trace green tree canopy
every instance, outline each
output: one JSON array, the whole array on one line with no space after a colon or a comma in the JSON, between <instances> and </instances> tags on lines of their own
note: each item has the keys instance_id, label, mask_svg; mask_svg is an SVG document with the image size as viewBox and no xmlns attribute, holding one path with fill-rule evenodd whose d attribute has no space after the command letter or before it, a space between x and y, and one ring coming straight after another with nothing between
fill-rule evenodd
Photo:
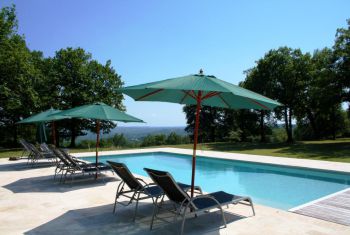
<instances>
[{"instance_id":1,"label":"green tree canopy","mask_svg":"<svg viewBox=\"0 0 350 235\"><path fill-rule=\"evenodd\" d=\"M336 73L337 78L342 85L343 89L343 94L342 96L344 101L350 102L350 18L347 21L347 28L341 28L337 29L336 37L334 47L333 45L335 59L334 66Z\"/></svg>"},{"instance_id":2,"label":"green tree canopy","mask_svg":"<svg viewBox=\"0 0 350 235\"><path fill-rule=\"evenodd\" d=\"M20 118L28 115L37 109L38 93L34 90L34 85L37 74L40 72L34 65L34 56L27 47L24 38L17 33L17 19L15 13L15 6L10 7L1 8L0 15L0 125L3 129L2 133L11 133L14 146L17 142L17 126L14 124L21 119Z\"/></svg>"},{"instance_id":3,"label":"green tree canopy","mask_svg":"<svg viewBox=\"0 0 350 235\"><path fill-rule=\"evenodd\" d=\"M113 68L108 60L104 66L92 58L91 54L86 52L81 48L68 48L57 51L55 56L48 62L51 68L49 80L50 86L48 90L52 91L54 99L51 97L52 106L62 110L96 102L102 102L122 110L126 110L122 104L122 95L115 92L123 84L120 77ZM95 131L95 125L92 121L86 120L71 119L63 122L62 134L71 137L71 147L75 147L75 138L79 135L83 135L85 130ZM115 123L107 121L101 122L101 129L106 132L115 127Z\"/></svg>"}]
</instances>

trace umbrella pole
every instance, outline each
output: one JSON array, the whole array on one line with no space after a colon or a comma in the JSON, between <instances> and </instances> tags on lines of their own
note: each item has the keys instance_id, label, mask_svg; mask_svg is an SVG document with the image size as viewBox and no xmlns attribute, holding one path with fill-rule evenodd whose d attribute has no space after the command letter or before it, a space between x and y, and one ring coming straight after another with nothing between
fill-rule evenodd
<instances>
[{"instance_id":1,"label":"umbrella pole","mask_svg":"<svg viewBox=\"0 0 350 235\"><path fill-rule=\"evenodd\" d=\"M96 169L98 166L98 154L99 140L100 128L100 124L99 120L96 120L96 131L97 135L96 140ZM96 172L95 178L96 180L98 176L97 174L97 170Z\"/></svg>"},{"instance_id":2,"label":"umbrella pole","mask_svg":"<svg viewBox=\"0 0 350 235\"><path fill-rule=\"evenodd\" d=\"M55 125L55 121L52 121L52 131L53 145L56 146L56 136Z\"/></svg>"},{"instance_id":3,"label":"umbrella pole","mask_svg":"<svg viewBox=\"0 0 350 235\"><path fill-rule=\"evenodd\" d=\"M196 162L196 151L198 138L199 120L200 122L199 117L201 105L201 91L199 91L197 98L196 115L195 120L194 139L193 153L192 162L192 169L191 188L191 197L193 197L194 191L195 174Z\"/></svg>"}]
</instances>

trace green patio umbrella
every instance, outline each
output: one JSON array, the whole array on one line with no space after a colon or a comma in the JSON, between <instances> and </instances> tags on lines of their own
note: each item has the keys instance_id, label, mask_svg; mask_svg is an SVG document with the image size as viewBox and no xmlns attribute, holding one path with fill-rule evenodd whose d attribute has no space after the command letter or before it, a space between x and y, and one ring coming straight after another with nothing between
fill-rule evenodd
<instances>
[{"instance_id":1,"label":"green patio umbrella","mask_svg":"<svg viewBox=\"0 0 350 235\"><path fill-rule=\"evenodd\" d=\"M282 104L278 102L256 93L219 79L213 76L204 75L201 69L199 74L192 75L168 79L160 81L127 87L119 89L117 90L131 97L137 101L156 101L167 102L191 105L196 105L196 113L194 135L194 141L192 163L191 196L193 196L194 183L195 179L196 150L198 138L199 116L200 110L202 105L233 109L251 109L270 110Z\"/></svg>"},{"instance_id":2,"label":"green patio umbrella","mask_svg":"<svg viewBox=\"0 0 350 235\"><path fill-rule=\"evenodd\" d=\"M100 120L116 121L127 122L143 122L142 120L127 114L104 103L100 102L94 104L84 105L60 112L59 115L72 117L76 118L95 119L96 121L96 131L97 135L96 140L96 166L97 168L98 160L99 135L100 129Z\"/></svg>"},{"instance_id":3,"label":"green patio umbrella","mask_svg":"<svg viewBox=\"0 0 350 235\"><path fill-rule=\"evenodd\" d=\"M59 110L58 110L51 108L47 110L37 114L35 114L16 123L19 124L38 123L41 125L45 122L52 122L52 132L53 144L56 145L56 140L55 125L55 121L68 118L67 116L64 116L57 114L63 111Z\"/></svg>"}]
</instances>

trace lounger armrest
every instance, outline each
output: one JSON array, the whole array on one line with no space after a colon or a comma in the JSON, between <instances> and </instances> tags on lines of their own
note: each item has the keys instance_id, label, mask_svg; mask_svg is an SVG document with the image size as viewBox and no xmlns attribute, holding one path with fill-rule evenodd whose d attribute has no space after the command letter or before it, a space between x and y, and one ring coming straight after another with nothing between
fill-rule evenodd
<instances>
[{"instance_id":1,"label":"lounger armrest","mask_svg":"<svg viewBox=\"0 0 350 235\"><path fill-rule=\"evenodd\" d=\"M75 164L78 165L80 164L76 164L79 163L81 163L81 166L84 167L88 167L88 164L86 162L82 161L73 160L77 163Z\"/></svg>"},{"instance_id":2,"label":"lounger armrest","mask_svg":"<svg viewBox=\"0 0 350 235\"><path fill-rule=\"evenodd\" d=\"M87 164L87 162L79 159L75 157L70 156L72 157L71 158L77 162L85 164Z\"/></svg>"},{"instance_id":3,"label":"lounger armrest","mask_svg":"<svg viewBox=\"0 0 350 235\"><path fill-rule=\"evenodd\" d=\"M135 177L137 178L134 179L136 179L145 185L142 185L145 187L147 184L143 179Z\"/></svg>"},{"instance_id":4,"label":"lounger armrest","mask_svg":"<svg viewBox=\"0 0 350 235\"><path fill-rule=\"evenodd\" d=\"M144 181L143 179L139 178L136 177L136 179L142 183L143 185L144 183L143 187L147 187L152 186L157 184L154 183L149 183L149 184Z\"/></svg>"}]
</instances>

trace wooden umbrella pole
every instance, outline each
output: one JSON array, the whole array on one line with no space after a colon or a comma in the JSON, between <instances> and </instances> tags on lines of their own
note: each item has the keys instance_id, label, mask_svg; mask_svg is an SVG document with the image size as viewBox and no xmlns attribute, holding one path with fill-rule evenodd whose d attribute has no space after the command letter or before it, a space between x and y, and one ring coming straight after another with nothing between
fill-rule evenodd
<instances>
[{"instance_id":1,"label":"wooden umbrella pole","mask_svg":"<svg viewBox=\"0 0 350 235\"><path fill-rule=\"evenodd\" d=\"M98 154L99 140L100 128L100 124L99 120L96 120L96 135L97 133L96 138L96 169L98 166ZM97 174L97 170L96 173L95 177L97 180L98 175Z\"/></svg>"},{"instance_id":2,"label":"wooden umbrella pole","mask_svg":"<svg viewBox=\"0 0 350 235\"><path fill-rule=\"evenodd\" d=\"M197 98L196 115L195 120L194 139L193 153L192 162L192 169L191 188L191 197L193 197L194 191L195 176L196 160L196 152L198 137L199 122L200 122L199 118L200 116L201 102L201 98L202 92L200 91L199 90Z\"/></svg>"}]
</instances>

